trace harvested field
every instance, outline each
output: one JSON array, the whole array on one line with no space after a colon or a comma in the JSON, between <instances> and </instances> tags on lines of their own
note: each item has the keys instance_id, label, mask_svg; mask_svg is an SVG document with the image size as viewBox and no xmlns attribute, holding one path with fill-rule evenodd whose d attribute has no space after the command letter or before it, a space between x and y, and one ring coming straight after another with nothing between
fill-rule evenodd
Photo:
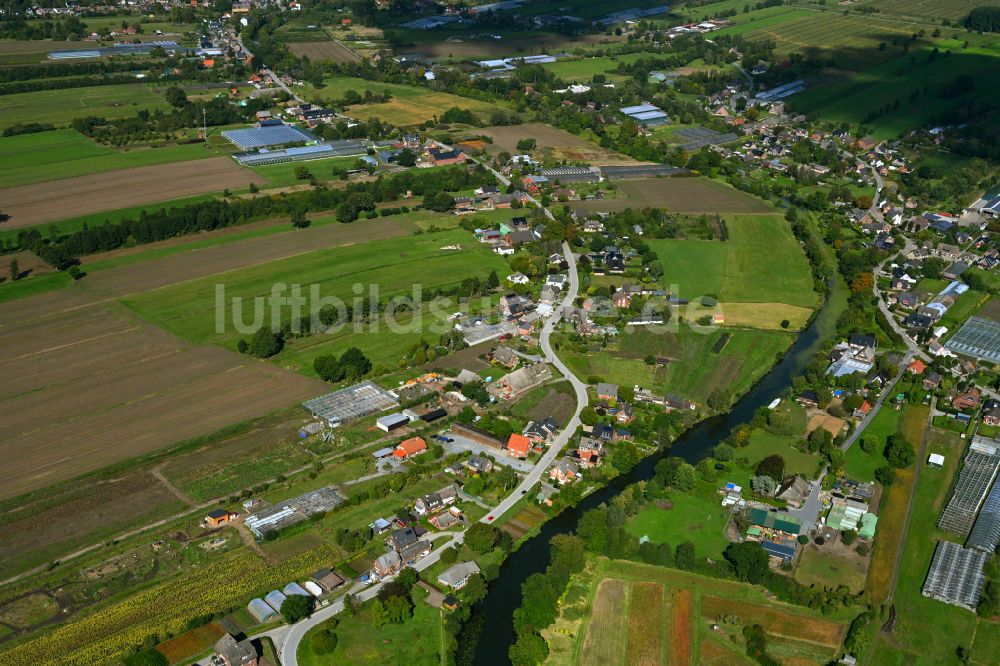
<instances>
[{"instance_id":1,"label":"harvested field","mask_svg":"<svg viewBox=\"0 0 1000 666\"><path fill-rule=\"evenodd\" d=\"M232 188L246 187L252 182L259 185L266 183L266 179L248 170L242 169L230 158L218 157L198 161L196 166L184 163L157 165L83 176L12 188L4 190L4 212L11 216L5 227L14 228L65 219L68 211L77 216Z\"/></svg>"},{"instance_id":2,"label":"harvested field","mask_svg":"<svg viewBox=\"0 0 1000 666\"><path fill-rule=\"evenodd\" d=\"M737 646L730 646L723 643L721 638L712 636L700 641L698 666L731 666L735 664L749 664L754 663L742 654Z\"/></svg>"},{"instance_id":3,"label":"harvested field","mask_svg":"<svg viewBox=\"0 0 1000 666\"><path fill-rule=\"evenodd\" d=\"M659 666L662 660L663 612L663 587L660 583L648 582L632 582L628 616L629 620L626 660L627 666Z\"/></svg>"},{"instance_id":4,"label":"harvested field","mask_svg":"<svg viewBox=\"0 0 1000 666\"><path fill-rule=\"evenodd\" d=\"M546 418L551 417L561 424L565 423L573 413L575 406L574 397L570 394L558 391L554 389L549 389L545 396L533 407L528 416L533 420L541 421Z\"/></svg>"},{"instance_id":5,"label":"harvested field","mask_svg":"<svg viewBox=\"0 0 1000 666\"><path fill-rule=\"evenodd\" d=\"M841 644L845 628L842 624L815 618L806 617L790 608L788 612L775 608L712 595L703 595L701 601L701 617L712 621L722 615L736 616L745 621L752 621L761 625L769 634L820 645L836 649Z\"/></svg>"},{"instance_id":6,"label":"harvested field","mask_svg":"<svg viewBox=\"0 0 1000 666\"><path fill-rule=\"evenodd\" d=\"M591 617L583 644L580 663L584 666L605 666L622 662L626 635L626 614L628 585L624 580L608 578L599 583L593 604Z\"/></svg>"},{"instance_id":7,"label":"harvested field","mask_svg":"<svg viewBox=\"0 0 1000 666\"><path fill-rule=\"evenodd\" d=\"M262 362L247 359L217 348L196 348L140 321L114 302L94 302L74 290L11 302L0 307L0 451L7 461L7 480L0 497L10 497L187 439L212 432L225 426L324 392L325 384Z\"/></svg>"},{"instance_id":8,"label":"harvested field","mask_svg":"<svg viewBox=\"0 0 1000 666\"><path fill-rule=\"evenodd\" d=\"M797 330L803 328L808 321L814 311L810 308L779 303L733 303L723 302L720 306L724 314L726 326L742 326L754 328L777 330L786 330L781 324L784 320L789 322L787 330Z\"/></svg>"},{"instance_id":9,"label":"harvested field","mask_svg":"<svg viewBox=\"0 0 1000 666\"><path fill-rule=\"evenodd\" d=\"M808 435L817 429L823 428L830 432L835 437L841 433L845 424L844 420L836 417L821 413L812 416L809 420L807 425L805 434Z\"/></svg>"},{"instance_id":10,"label":"harvested field","mask_svg":"<svg viewBox=\"0 0 1000 666\"><path fill-rule=\"evenodd\" d=\"M20 276L19 279L45 274L53 271L53 267L42 260L36 255L29 251L20 251L18 252L2 255L4 272L0 277L0 283L8 282L12 279L9 273L9 267L13 261L17 262Z\"/></svg>"},{"instance_id":11,"label":"harvested field","mask_svg":"<svg viewBox=\"0 0 1000 666\"><path fill-rule=\"evenodd\" d=\"M764 202L725 184L707 178L685 177L673 177L636 180L619 181L618 186L624 196L616 199L592 200L571 203L573 208L585 212L616 212L628 208L639 209L649 207L662 208L670 212L690 214L717 213L736 213L743 214L773 212L772 208Z\"/></svg>"},{"instance_id":12,"label":"harvested field","mask_svg":"<svg viewBox=\"0 0 1000 666\"><path fill-rule=\"evenodd\" d=\"M329 61L337 63L350 62L359 62L363 59L355 52L340 42L335 40L328 41L296 42L287 44L290 51L297 57L308 57L312 62Z\"/></svg>"},{"instance_id":13,"label":"harvested field","mask_svg":"<svg viewBox=\"0 0 1000 666\"><path fill-rule=\"evenodd\" d=\"M422 42L395 50L400 53L420 54L425 57L437 59L455 58L459 59L522 56L553 50L576 48L620 41L602 34L577 37L569 37L552 34L541 34L528 37L507 37L501 40L488 39L471 39L463 41L445 41L450 31L420 31L417 36L421 38L428 37L428 42ZM437 41L430 41L435 39L433 34L439 35Z\"/></svg>"},{"instance_id":14,"label":"harvested field","mask_svg":"<svg viewBox=\"0 0 1000 666\"><path fill-rule=\"evenodd\" d=\"M675 591L671 601L668 626L669 630L669 636L667 640L667 646L669 653L668 664L690 664L692 660L692 640L695 629L692 619L694 607L694 592L689 588L683 588Z\"/></svg>"},{"instance_id":15,"label":"harvested field","mask_svg":"<svg viewBox=\"0 0 1000 666\"><path fill-rule=\"evenodd\" d=\"M483 135L492 137L494 142L487 147L487 151L493 156L504 150L513 154L520 152L516 147L517 142L526 138L534 138L538 144L535 151L538 157L545 159L566 160L572 162L582 161L600 165L634 165L640 163L629 157L606 149L575 135L547 124L537 123L519 125L491 127L475 131L477 135Z\"/></svg>"}]
</instances>

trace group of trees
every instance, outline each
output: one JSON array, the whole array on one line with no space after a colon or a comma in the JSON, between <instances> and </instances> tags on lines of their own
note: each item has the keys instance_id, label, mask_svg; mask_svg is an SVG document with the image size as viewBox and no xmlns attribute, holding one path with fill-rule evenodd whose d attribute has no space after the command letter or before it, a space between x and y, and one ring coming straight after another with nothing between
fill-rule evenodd
<instances>
[{"instance_id":1,"label":"group of trees","mask_svg":"<svg viewBox=\"0 0 1000 666\"><path fill-rule=\"evenodd\" d=\"M343 381L354 382L368 374L372 368L372 363L362 351L354 346L344 352L339 358L334 355L324 355L316 357L313 364L314 369L319 377L326 381L335 383Z\"/></svg>"}]
</instances>

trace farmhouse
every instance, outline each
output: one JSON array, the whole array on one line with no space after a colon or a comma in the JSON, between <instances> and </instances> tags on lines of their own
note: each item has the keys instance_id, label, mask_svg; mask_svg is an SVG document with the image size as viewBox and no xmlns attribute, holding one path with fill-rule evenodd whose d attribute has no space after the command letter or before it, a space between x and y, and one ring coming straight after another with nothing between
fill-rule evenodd
<instances>
[{"instance_id":1,"label":"farmhouse","mask_svg":"<svg viewBox=\"0 0 1000 666\"><path fill-rule=\"evenodd\" d=\"M427 446L425 440L418 436L403 440L394 451L393 456L398 460L405 460L427 452Z\"/></svg>"},{"instance_id":2,"label":"farmhouse","mask_svg":"<svg viewBox=\"0 0 1000 666\"><path fill-rule=\"evenodd\" d=\"M435 166L442 166L460 163L466 161L466 155L462 151L455 149L445 149L434 147L427 150L430 162Z\"/></svg>"},{"instance_id":3,"label":"farmhouse","mask_svg":"<svg viewBox=\"0 0 1000 666\"><path fill-rule=\"evenodd\" d=\"M259 655L252 641L245 639L238 641L230 634L225 633L217 642L213 648L225 666L257 666Z\"/></svg>"}]
</instances>

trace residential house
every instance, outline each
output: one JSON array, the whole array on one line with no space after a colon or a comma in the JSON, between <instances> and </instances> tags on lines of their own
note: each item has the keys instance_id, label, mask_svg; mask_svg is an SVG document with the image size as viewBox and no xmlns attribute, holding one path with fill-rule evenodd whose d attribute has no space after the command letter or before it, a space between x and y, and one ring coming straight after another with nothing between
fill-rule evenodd
<instances>
[{"instance_id":1,"label":"residential house","mask_svg":"<svg viewBox=\"0 0 1000 666\"><path fill-rule=\"evenodd\" d=\"M696 404L680 396L670 393L665 394L663 403L667 412L678 410L692 411L696 409Z\"/></svg>"},{"instance_id":2,"label":"residential house","mask_svg":"<svg viewBox=\"0 0 1000 666\"><path fill-rule=\"evenodd\" d=\"M953 408L960 411L969 410L975 410L980 406L981 394L978 388L974 387L964 392L958 394L952 399L951 404Z\"/></svg>"},{"instance_id":3,"label":"residential house","mask_svg":"<svg viewBox=\"0 0 1000 666\"><path fill-rule=\"evenodd\" d=\"M480 573L480 567L473 561L457 563L450 567L440 574L437 580L442 585L457 590L465 586L468 581L472 576Z\"/></svg>"},{"instance_id":4,"label":"residential house","mask_svg":"<svg viewBox=\"0 0 1000 666\"><path fill-rule=\"evenodd\" d=\"M941 381L941 377L939 373L933 371L924 376L922 381L922 385L925 390L933 390L937 389Z\"/></svg>"},{"instance_id":5,"label":"residential house","mask_svg":"<svg viewBox=\"0 0 1000 666\"><path fill-rule=\"evenodd\" d=\"M502 298L500 304L501 310L505 317L509 319L519 318L522 315L534 309L534 305L529 299L517 294L508 294Z\"/></svg>"},{"instance_id":6,"label":"residential house","mask_svg":"<svg viewBox=\"0 0 1000 666\"><path fill-rule=\"evenodd\" d=\"M558 291L562 291L569 283L568 276L564 274L552 274L547 277L545 284L545 286L552 288Z\"/></svg>"},{"instance_id":7,"label":"residential house","mask_svg":"<svg viewBox=\"0 0 1000 666\"><path fill-rule=\"evenodd\" d=\"M915 375L919 375L923 373L926 368L926 364L922 362L919 358L916 358L908 365L906 369L910 374Z\"/></svg>"},{"instance_id":8,"label":"residential house","mask_svg":"<svg viewBox=\"0 0 1000 666\"><path fill-rule=\"evenodd\" d=\"M576 456L582 467L587 468L599 465L603 456L603 442L588 436L581 436L576 452Z\"/></svg>"},{"instance_id":9,"label":"residential house","mask_svg":"<svg viewBox=\"0 0 1000 666\"><path fill-rule=\"evenodd\" d=\"M214 647L215 652L226 666L258 666L259 654L251 639L245 639L238 641L230 634L226 632L216 643Z\"/></svg>"},{"instance_id":10,"label":"residential house","mask_svg":"<svg viewBox=\"0 0 1000 666\"><path fill-rule=\"evenodd\" d=\"M467 468L472 472L477 473L487 473L491 471L493 467L493 462L484 456L472 456L466 463Z\"/></svg>"},{"instance_id":11,"label":"residential house","mask_svg":"<svg viewBox=\"0 0 1000 666\"><path fill-rule=\"evenodd\" d=\"M509 275L506 279L511 283L517 285L524 285L529 283L530 279L524 274L520 272L516 272Z\"/></svg>"},{"instance_id":12,"label":"residential house","mask_svg":"<svg viewBox=\"0 0 1000 666\"><path fill-rule=\"evenodd\" d=\"M396 459L401 461L425 453L427 450L426 442L420 437L413 437L403 441L398 445L393 454Z\"/></svg>"},{"instance_id":13,"label":"residential house","mask_svg":"<svg viewBox=\"0 0 1000 666\"><path fill-rule=\"evenodd\" d=\"M507 233L504 238L508 246L513 247L518 247L522 245L540 240L540 235L536 235L535 230L525 229L517 229Z\"/></svg>"},{"instance_id":14,"label":"residential house","mask_svg":"<svg viewBox=\"0 0 1000 666\"><path fill-rule=\"evenodd\" d=\"M1000 400L991 398L986 401L983 406L982 417L983 423L992 426L1000 426Z\"/></svg>"},{"instance_id":15,"label":"residential house","mask_svg":"<svg viewBox=\"0 0 1000 666\"><path fill-rule=\"evenodd\" d=\"M398 551L418 541L419 537L414 527L408 526L393 531L388 538L387 542L391 548Z\"/></svg>"},{"instance_id":16,"label":"residential house","mask_svg":"<svg viewBox=\"0 0 1000 666\"><path fill-rule=\"evenodd\" d=\"M448 486L437 492L428 494L418 498L415 504L414 509L417 515L426 515L442 507L452 503L457 499L457 493L453 486Z\"/></svg>"},{"instance_id":17,"label":"residential house","mask_svg":"<svg viewBox=\"0 0 1000 666\"><path fill-rule=\"evenodd\" d=\"M394 550L390 550L379 557L372 563L372 570L378 577L384 577L392 575L398 572L402 567L403 562L401 556Z\"/></svg>"},{"instance_id":18,"label":"residential house","mask_svg":"<svg viewBox=\"0 0 1000 666\"><path fill-rule=\"evenodd\" d=\"M871 403L866 399L865 399L859 407L855 409L852 415L855 419L862 419L866 417L871 411L872 407Z\"/></svg>"},{"instance_id":19,"label":"residential house","mask_svg":"<svg viewBox=\"0 0 1000 666\"><path fill-rule=\"evenodd\" d=\"M790 506L795 507L801 506L810 496L812 489L812 485L800 476L794 476L785 480L779 487L775 495L777 498L787 501Z\"/></svg>"},{"instance_id":20,"label":"residential house","mask_svg":"<svg viewBox=\"0 0 1000 666\"><path fill-rule=\"evenodd\" d=\"M627 401L622 401L619 405L615 417L616 422L623 425L631 422L634 417L634 409L632 404Z\"/></svg>"},{"instance_id":21,"label":"residential house","mask_svg":"<svg viewBox=\"0 0 1000 666\"><path fill-rule=\"evenodd\" d=\"M529 421L522 431L522 435L528 438L534 444L541 444L550 441L556 434L558 430L558 423L551 417L541 421Z\"/></svg>"},{"instance_id":22,"label":"residential house","mask_svg":"<svg viewBox=\"0 0 1000 666\"><path fill-rule=\"evenodd\" d=\"M604 424L597 424L593 426L590 437L605 442L611 442L614 438L615 429L613 426Z\"/></svg>"},{"instance_id":23,"label":"residential house","mask_svg":"<svg viewBox=\"0 0 1000 666\"><path fill-rule=\"evenodd\" d=\"M562 459L555 462L549 471L549 476L550 480L563 484L577 480L579 476L579 466L573 461L566 459Z\"/></svg>"},{"instance_id":24,"label":"residential house","mask_svg":"<svg viewBox=\"0 0 1000 666\"><path fill-rule=\"evenodd\" d=\"M597 384L596 391L599 399L611 401L617 401L618 395L618 385L614 384L601 382Z\"/></svg>"},{"instance_id":25,"label":"residential house","mask_svg":"<svg viewBox=\"0 0 1000 666\"><path fill-rule=\"evenodd\" d=\"M895 296L896 303L903 309L914 309L919 305L920 301L919 297L913 293L902 293Z\"/></svg>"},{"instance_id":26,"label":"residential house","mask_svg":"<svg viewBox=\"0 0 1000 666\"><path fill-rule=\"evenodd\" d=\"M527 458L528 454L532 448L532 443L530 439L522 435L516 433L512 433L508 441L506 449L508 455L518 458L523 459Z\"/></svg>"},{"instance_id":27,"label":"residential house","mask_svg":"<svg viewBox=\"0 0 1000 666\"><path fill-rule=\"evenodd\" d=\"M444 511L428 519L429 523L440 530L444 530L449 528L459 522L460 522L460 513L456 507L449 511Z\"/></svg>"},{"instance_id":28,"label":"residential house","mask_svg":"<svg viewBox=\"0 0 1000 666\"><path fill-rule=\"evenodd\" d=\"M507 368L512 369L516 367L520 362L520 358L513 350L506 346L500 345L493 350L492 355L493 361Z\"/></svg>"}]
</instances>

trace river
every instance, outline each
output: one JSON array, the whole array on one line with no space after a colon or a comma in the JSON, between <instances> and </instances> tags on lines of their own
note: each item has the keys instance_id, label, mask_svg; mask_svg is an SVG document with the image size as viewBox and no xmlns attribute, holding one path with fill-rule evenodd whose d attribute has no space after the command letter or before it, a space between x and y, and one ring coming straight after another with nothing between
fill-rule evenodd
<instances>
[{"instance_id":1,"label":"river","mask_svg":"<svg viewBox=\"0 0 1000 666\"><path fill-rule=\"evenodd\" d=\"M577 506L564 511L544 524L539 533L522 544L501 566L499 577L490 584L487 596L473 612L485 618L484 628L479 639L475 661L477 665L509 666L508 649L516 639L513 627L513 613L521 601L521 585L531 574L544 571L548 564L550 539L556 535L574 532L583 513L610 500L628 485L652 478L656 462L669 455L678 456L693 464L708 454L715 445L726 438L736 426L749 422L757 410L785 392L793 379L808 366L824 340L835 329L835 322L846 301L839 279L823 307L806 330L802 332L780 362L765 375L747 394L737 401L730 412L702 421L680 436L669 449L644 459L627 474L618 477L582 500Z\"/></svg>"}]
</instances>

